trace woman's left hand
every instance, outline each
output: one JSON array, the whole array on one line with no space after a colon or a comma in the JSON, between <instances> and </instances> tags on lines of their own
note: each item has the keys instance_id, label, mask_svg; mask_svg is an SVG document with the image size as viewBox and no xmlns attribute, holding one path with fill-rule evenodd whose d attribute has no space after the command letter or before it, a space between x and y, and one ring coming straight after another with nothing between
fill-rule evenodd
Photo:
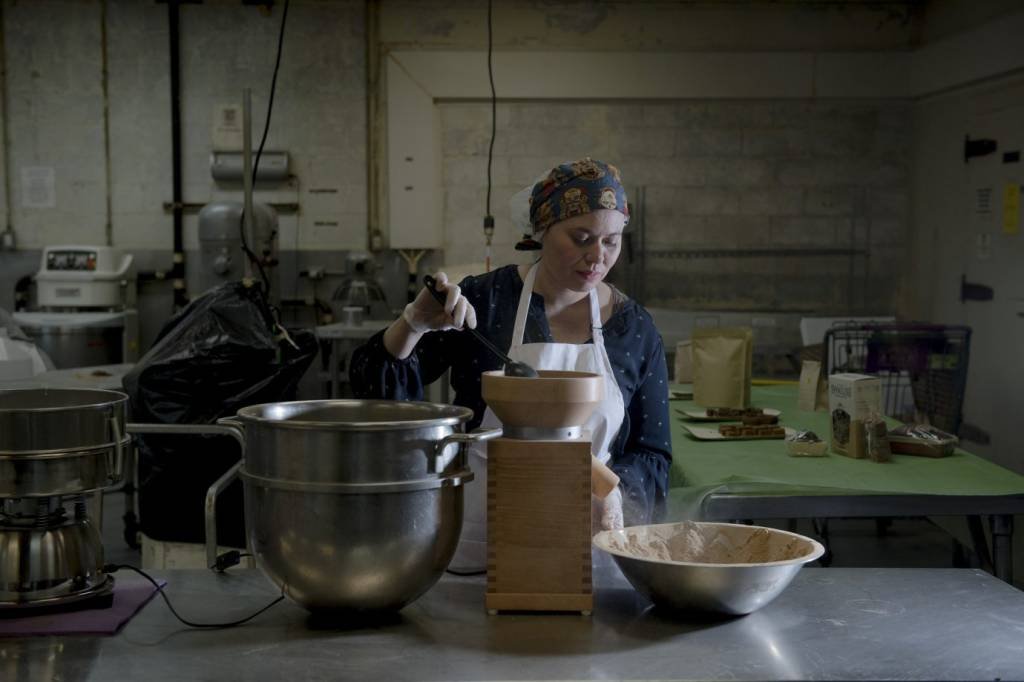
<instances>
[{"instance_id":1,"label":"woman's left hand","mask_svg":"<svg viewBox=\"0 0 1024 682\"><path fill-rule=\"evenodd\" d=\"M603 499L592 497L592 534L603 530L620 530L624 528L623 507L623 500L620 488L616 487Z\"/></svg>"}]
</instances>

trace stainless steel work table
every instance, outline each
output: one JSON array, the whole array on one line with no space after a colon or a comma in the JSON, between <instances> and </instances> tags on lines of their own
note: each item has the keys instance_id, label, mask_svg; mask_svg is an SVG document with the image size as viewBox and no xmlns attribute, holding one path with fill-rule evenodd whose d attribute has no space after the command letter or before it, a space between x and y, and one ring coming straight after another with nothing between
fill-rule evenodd
<instances>
[{"instance_id":1,"label":"stainless steel work table","mask_svg":"<svg viewBox=\"0 0 1024 682\"><path fill-rule=\"evenodd\" d=\"M725 680L966 680L1024 680L1024 593L982 571L967 569L836 569L806 568L775 602L749 616L728 620L675 620L656 611L620 578L597 590L594 615L486 615L483 605L484 578L445 577L436 587L391 620L343 627L313 623L302 609L285 601L243 627L199 632L178 624L158 597L152 601L116 636L0 639L0 676L5 680L276 680L588 680L592 679ZM168 595L182 614L196 620L226 620L253 612L276 593L256 570L236 570L221 576L205 571L165 571ZM122 571L118 580L138 579Z\"/></svg>"},{"instance_id":2,"label":"stainless steel work table","mask_svg":"<svg viewBox=\"0 0 1024 682\"><path fill-rule=\"evenodd\" d=\"M330 398L339 397L341 384L348 382L348 368L350 352L358 345L389 325L392 320L368 320L357 324L352 324L340 322L316 327L314 331L318 339L331 342L331 350L328 367L330 383Z\"/></svg>"}]
</instances>

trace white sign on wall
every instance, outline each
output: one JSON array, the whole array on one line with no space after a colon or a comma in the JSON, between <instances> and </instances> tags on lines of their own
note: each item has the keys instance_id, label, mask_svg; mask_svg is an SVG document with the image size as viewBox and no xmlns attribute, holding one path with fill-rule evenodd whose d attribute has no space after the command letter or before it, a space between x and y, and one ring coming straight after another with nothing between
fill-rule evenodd
<instances>
[{"instance_id":1,"label":"white sign on wall","mask_svg":"<svg viewBox=\"0 0 1024 682\"><path fill-rule=\"evenodd\" d=\"M212 134L212 147L217 150L237 151L242 149L243 143L242 107L237 104L223 104L215 106Z\"/></svg>"},{"instance_id":2,"label":"white sign on wall","mask_svg":"<svg viewBox=\"0 0 1024 682\"><path fill-rule=\"evenodd\" d=\"M53 167L23 167L21 171L22 191L22 207L27 208L54 208L56 204L55 193L55 171Z\"/></svg>"}]
</instances>

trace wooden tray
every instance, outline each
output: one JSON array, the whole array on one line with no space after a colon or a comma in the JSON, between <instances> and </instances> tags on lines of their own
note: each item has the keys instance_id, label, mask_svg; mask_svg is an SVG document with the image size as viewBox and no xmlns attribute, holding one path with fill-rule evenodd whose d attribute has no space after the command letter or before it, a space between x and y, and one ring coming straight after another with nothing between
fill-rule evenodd
<instances>
[{"instance_id":1,"label":"wooden tray","mask_svg":"<svg viewBox=\"0 0 1024 682\"><path fill-rule=\"evenodd\" d=\"M771 436L724 436L720 434L717 428L701 427L682 424L683 428L687 430L693 437L699 440L714 441L762 440L783 440L785 436L790 435L795 432L795 429L784 427L785 435Z\"/></svg>"},{"instance_id":2,"label":"wooden tray","mask_svg":"<svg viewBox=\"0 0 1024 682\"><path fill-rule=\"evenodd\" d=\"M686 419L693 421L718 422L740 421L743 419L739 416L733 417L718 417L720 416L711 417L707 415L706 409L691 409L685 410L676 408L676 411ZM781 415L781 411L773 408L763 408L762 413L766 416L775 416L777 417Z\"/></svg>"}]
</instances>

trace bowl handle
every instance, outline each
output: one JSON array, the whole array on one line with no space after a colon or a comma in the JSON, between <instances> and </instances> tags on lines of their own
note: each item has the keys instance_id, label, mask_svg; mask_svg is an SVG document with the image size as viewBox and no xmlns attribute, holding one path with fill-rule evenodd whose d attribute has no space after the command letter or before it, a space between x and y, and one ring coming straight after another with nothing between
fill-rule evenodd
<instances>
[{"instance_id":1,"label":"bowl handle","mask_svg":"<svg viewBox=\"0 0 1024 682\"><path fill-rule=\"evenodd\" d=\"M434 455L435 473L440 473L443 468L440 459L448 445L458 443L462 446L477 442L481 442L503 436L503 432L501 428L494 428L492 429L480 429L467 433L452 433L442 439L435 444Z\"/></svg>"},{"instance_id":2,"label":"bowl handle","mask_svg":"<svg viewBox=\"0 0 1024 682\"><path fill-rule=\"evenodd\" d=\"M230 468L209 487L205 499L205 538L207 566L212 570L216 569L218 557L216 511L216 500L220 493L237 478L243 461L239 461Z\"/></svg>"},{"instance_id":3,"label":"bowl handle","mask_svg":"<svg viewBox=\"0 0 1024 682\"><path fill-rule=\"evenodd\" d=\"M117 483L122 479L124 464L124 445L123 440L125 435L122 431L121 424L117 417L109 417L110 426L114 437L114 447L113 451L108 451L107 456L108 478L111 483Z\"/></svg>"},{"instance_id":4,"label":"bowl handle","mask_svg":"<svg viewBox=\"0 0 1024 682\"><path fill-rule=\"evenodd\" d=\"M240 460L231 467L208 488L205 500L205 537L207 565L212 571L216 569L218 557L216 513L216 500L220 493L232 483L237 477L245 457L245 436L243 423L231 417L225 417L217 420L217 426L211 427L226 435L231 435L239 444L241 455Z\"/></svg>"}]
</instances>

